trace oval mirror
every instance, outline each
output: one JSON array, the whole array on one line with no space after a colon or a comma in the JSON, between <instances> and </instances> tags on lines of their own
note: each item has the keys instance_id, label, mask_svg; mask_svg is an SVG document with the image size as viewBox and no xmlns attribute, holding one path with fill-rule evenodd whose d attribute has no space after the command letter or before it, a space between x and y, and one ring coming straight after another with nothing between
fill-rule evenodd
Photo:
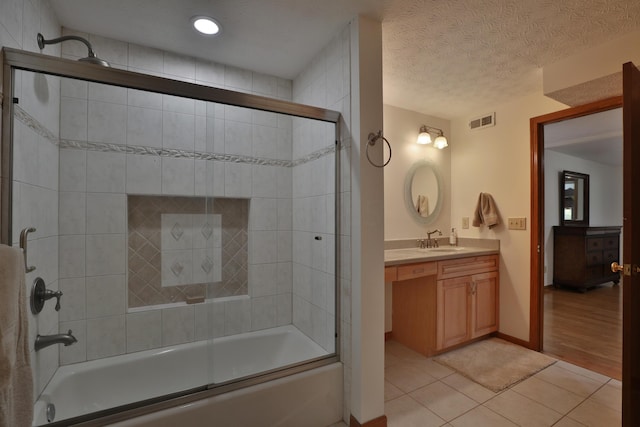
<instances>
[{"instance_id":1,"label":"oval mirror","mask_svg":"<svg viewBox=\"0 0 640 427\"><path fill-rule=\"evenodd\" d=\"M405 180L405 202L410 215L418 222L424 224L428 224L432 222L437 218L441 208L443 195L442 194L442 183L437 168L430 162L424 160L414 163L407 173Z\"/></svg>"}]
</instances>

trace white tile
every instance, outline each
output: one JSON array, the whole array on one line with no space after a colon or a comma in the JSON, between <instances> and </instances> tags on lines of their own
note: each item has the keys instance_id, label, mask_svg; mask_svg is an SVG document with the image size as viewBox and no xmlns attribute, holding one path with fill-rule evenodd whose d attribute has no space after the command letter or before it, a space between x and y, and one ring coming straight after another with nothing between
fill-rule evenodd
<instances>
[{"instance_id":1,"label":"white tile","mask_svg":"<svg viewBox=\"0 0 640 427\"><path fill-rule=\"evenodd\" d=\"M195 116L195 133L194 150L197 152L207 152L207 118L204 116Z\"/></svg>"},{"instance_id":2,"label":"white tile","mask_svg":"<svg viewBox=\"0 0 640 427\"><path fill-rule=\"evenodd\" d=\"M251 327L251 300L247 298L242 298L244 299L233 300L225 302L225 335L233 335L250 331Z\"/></svg>"},{"instance_id":3,"label":"white tile","mask_svg":"<svg viewBox=\"0 0 640 427\"><path fill-rule=\"evenodd\" d=\"M220 161L200 160L194 160L195 174L195 194L199 196L225 196L225 163Z\"/></svg>"},{"instance_id":4,"label":"white tile","mask_svg":"<svg viewBox=\"0 0 640 427\"><path fill-rule=\"evenodd\" d=\"M292 189L293 183L292 168L282 167L273 167L277 170L276 174L277 186L277 197L284 198L291 198L293 193Z\"/></svg>"},{"instance_id":5,"label":"white tile","mask_svg":"<svg viewBox=\"0 0 640 427\"><path fill-rule=\"evenodd\" d=\"M60 116L60 138L81 141L86 141L88 133L88 104L87 100L74 98L61 97Z\"/></svg>"},{"instance_id":6,"label":"white tile","mask_svg":"<svg viewBox=\"0 0 640 427\"><path fill-rule=\"evenodd\" d=\"M222 216L219 214L192 214L193 240L193 249L218 248L222 248Z\"/></svg>"},{"instance_id":7,"label":"white tile","mask_svg":"<svg viewBox=\"0 0 640 427\"><path fill-rule=\"evenodd\" d=\"M163 106L163 95L158 93L151 92L138 90L134 89L127 89L128 99L128 105L134 107L150 108L158 110L162 110Z\"/></svg>"},{"instance_id":8,"label":"white tile","mask_svg":"<svg viewBox=\"0 0 640 427\"><path fill-rule=\"evenodd\" d=\"M90 40L95 52L98 57L107 61L114 67L118 65L126 67L128 63L128 43L107 38L106 38L91 34L90 36Z\"/></svg>"},{"instance_id":9,"label":"white tile","mask_svg":"<svg viewBox=\"0 0 640 427\"><path fill-rule=\"evenodd\" d=\"M194 306L186 306L167 309L162 310L162 337L164 346L179 344L193 341L195 334L195 327Z\"/></svg>"},{"instance_id":10,"label":"white tile","mask_svg":"<svg viewBox=\"0 0 640 427\"><path fill-rule=\"evenodd\" d=\"M126 157L124 153L116 153L87 151L87 170L92 172L87 174L87 186L86 190L89 192L103 192L124 193L125 189L125 169Z\"/></svg>"},{"instance_id":11,"label":"white tile","mask_svg":"<svg viewBox=\"0 0 640 427\"><path fill-rule=\"evenodd\" d=\"M252 298L251 305L252 315L251 313L252 330L258 330L271 328L276 326L277 315L276 306L276 296L263 296L265 297Z\"/></svg>"},{"instance_id":12,"label":"white tile","mask_svg":"<svg viewBox=\"0 0 640 427\"><path fill-rule=\"evenodd\" d=\"M83 80L79 80L70 78L61 78L61 97L67 97L83 99L88 99L88 82Z\"/></svg>"},{"instance_id":13,"label":"white tile","mask_svg":"<svg viewBox=\"0 0 640 427\"><path fill-rule=\"evenodd\" d=\"M583 397L545 381L543 381L535 377L531 377L511 388L513 391L542 404L560 413L565 414L575 407L585 399Z\"/></svg>"},{"instance_id":14,"label":"white tile","mask_svg":"<svg viewBox=\"0 0 640 427\"><path fill-rule=\"evenodd\" d=\"M162 51L157 49L142 46L130 43L129 48L128 64L129 68L138 68L140 69L158 72L163 72L163 66L164 60Z\"/></svg>"},{"instance_id":15,"label":"white tile","mask_svg":"<svg viewBox=\"0 0 640 427\"><path fill-rule=\"evenodd\" d=\"M125 234L103 234L99 235L86 235L86 272L87 276L95 276L121 274L125 274L125 257L127 250Z\"/></svg>"},{"instance_id":16,"label":"white tile","mask_svg":"<svg viewBox=\"0 0 640 427\"><path fill-rule=\"evenodd\" d=\"M86 208L87 212L86 225L86 234L117 233L122 234L126 232L126 194L97 193L86 193Z\"/></svg>"},{"instance_id":17,"label":"white tile","mask_svg":"<svg viewBox=\"0 0 640 427\"><path fill-rule=\"evenodd\" d=\"M87 318L110 316L125 314L126 294L125 275L106 275L108 276L86 277L86 294Z\"/></svg>"},{"instance_id":18,"label":"white tile","mask_svg":"<svg viewBox=\"0 0 640 427\"><path fill-rule=\"evenodd\" d=\"M442 381L452 387L473 399L474 400L479 403L483 403L497 395L498 394L480 385L457 373L455 373L442 379Z\"/></svg>"},{"instance_id":19,"label":"white tile","mask_svg":"<svg viewBox=\"0 0 640 427\"><path fill-rule=\"evenodd\" d=\"M196 62L196 67L195 76L196 80L211 83L216 86L222 86L224 83L224 66L216 63L198 59Z\"/></svg>"},{"instance_id":20,"label":"white tile","mask_svg":"<svg viewBox=\"0 0 640 427\"><path fill-rule=\"evenodd\" d=\"M173 112L180 113L188 115L195 115L195 101L194 99L171 95L166 95L166 94L162 96L162 107L165 112Z\"/></svg>"},{"instance_id":21,"label":"white tile","mask_svg":"<svg viewBox=\"0 0 640 427\"><path fill-rule=\"evenodd\" d=\"M126 105L127 101L127 89L122 87L105 84L89 82L88 87L88 99L91 100Z\"/></svg>"},{"instance_id":22,"label":"white tile","mask_svg":"<svg viewBox=\"0 0 640 427\"><path fill-rule=\"evenodd\" d=\"M519 426L500 415L483 406L479 406L449 423L455 427L516 427Z\"/></svg>"},{"instance_id":23,"label":"white tile","mask_svg":"<svg viewBox=\"0 0 640 427\"><path fill-rule=\"evenodd\" d=\"M59 192L59 232L62 235L77 234L84 234L86 229L86 193L82 192Z\"/></svg>"},{"instance_id":24,"label":"white tile","mask_svg":"<svg viewBox=\"0 0 640 427\"><path fill-rule=\"evenodd\" d=\"M156 109L135 107L128 106L127 133L127 145L132 145L161 148L162 146L162 112Z\"/></svg>"},{"instance_id":25,"label":"white tile","mask_svg":"<svg viewBox=\"0 0 640 427\"><path fill-rule=\"evenodd\" d=\"M193 283L205 283L220 282L222 279L222 274L221 249L219 246L214 248L204 249L194 249L192 258L193 262L192 269L193 275L192 279Z\"/></svg>"},{"instance_id":26,"label":"white tile","mask_svg":"<svg viewBox=\"0 0 640 427\"><path fill-rule=\"evenodd\" d=\"M86 361L87 360L86 345L87 341L86 336L86 322L83 320L76 320L78 321L60 322L59 329L59 333L66 333L70 330L77 341L69 346L59 345L59 356L60 364L64 365Z\"/></svg>"},{"instance_id":27,"label":"white tile","mask_svg":"<svg viewBox=\"0 0 640 427\"><path fill-rule=\"evenodd\" d=\"M312 290L311 283L311 269L307 266L297 263L293 263L293 281L292 285L293 293L307 301L311 301Z\"/></svg>"},{"instance_id":28,"label":"white tile","mask_svg":"<svg viewBox=\"0 0 640 427\"><path fill-rule=\"evenodd\" d=\"M435 382L436 378L414 365L408 364L401 364L392 366L385 369L385 379L406 393L408 393Z\"/></svg>"},{"instance_id":29,"label":"white tile","mask_svg":"<svg viewBox=\"0 0 640 427\"><path fill-rule=\"evenodd\" d=\"M231 121L227 120L225 123L225 132L224 136L225 140L225 154L245 156L252 157L252 142L253 144L252 125L249 123L243 123L235 121Z\"/></svg>"},{"instance_id":30,"label":"white tile","mask_svg":"<svg viewBox=\"0 0 640 427\"><path fill-rule=\"evenodd\" d=\"M326 341L327 337L327 312L321 308L311 304L311 338L317 343L321 346L326 349L328 344Z\"/></svg>"},{"instance_id":31,"label":"white tile","mask_svg":"<svg viewBox=\"0 0 640 427\"><path fill-rule=\"evenodd\" d=\"M189 195L193 195L195 186L195 167L193 159L174 158L162 157L162 194Z\"/></svg>"},{"instance_id":32,"label":"white tile","mask_svg":"<svg viewBox=\"0 0 640 427\"><path fill-rule=\"evenodd\" d=\"M225 163L225 196L228 197L244 198L251 197L252 193L251 189L252 187L252 167L250 164L230 163Z\"/></svg>"},{"instance_id":33,"label":"white tile","mask_svg":"<svg viewBox=\"0 0 640 427\"><path fill-rule=\"evenodd\" d=\"M213 330L213 313L210 303L199 303L194 305L194 329L194 340L199 341L209 339L213 337L212 328Z\"/></svg>"},{"instance_id":34,"label":"white tile","mask_svg":"<svg viewBox=\"0 0 640 427\"><path fill-rule=\"evenodd\" d=\"M292 253L292 231L277 231L277 262L284 262L291 261L293 256Z\"/></svg>"},{"instance_id":35,"label":"white tile","mask_svg":"<svg viewBox=\"0 0 640 427\"><path fill-rule=\"evenodd\" d=\"M207 146L206 151L209 153L216 153L221 154L225 153L225 119L207 117Z\"/></svg>"},{"instance_id":36,"label":"white tile","mask_svg":"<svg viewBox=\"0 0 640 427\"><path fill-rule=\"evenodd\" d=\"M279 326L291 324L292 320L292 293L287 293L285 294L280 294L276 296L276 326Z\"/></svg>"},{"instance_id":37,"label":"white tile","mask_svg":"<svg viewBox=\"0 0 640 427\"><path fill-rule=\"evenodd\" d=\"M243 91L248 92L252 90L252 72L247 70L229 66L225 66L224 82L225 86L230 88L237 89Z\"/></svg>"},{"instance_id":38,"label":"white tile","mask_svg":"<svg viewBox=\"0 0 640 427\"><path fill-rule=\"evenodd\" d=\"M194 151L195 132L195 117L190 114L185 114L165 111L163 114L163 148L171 148L185 150L190 152Z\"/></svg>"},{"instance_id":39,"label":"white tile","mask_svg":"<svg viewBox=\"0 0 640 427\"><path fill-rule=\"evenodd\" d=\"M279 294L292 292L292 275L293 277L292 268L292 262L287 262L285 263L277 263L277 293Z\"/></svg>"},{"instance_id":40,"label":"white tile","mask_svg":"<svg viewBox=\"0 0 640 427\"><path fill-rule=\"evenodd\" d=\"M293 297L293 308L292 312L293 324L302 332L308 336L312 336L311 311L311 304L307 301L301 298L294 294Z\"/></svg>"},{"instance_id":41,"label":"white tile","mask_svg":"<svg viewBox=\"0 0 640 427\"><path fill-rule=\"evenodd\" d=\"M163 251L176 250L182 250L193 249L193 215L189 214L181 214L163 213L161 216L161 247Z\"/></svg>"},{"instance_id":42,"label":"white tile","mask_svg":"<svg viewBox=\"0 0 640 427\"><path fill-rule=\"evenodd\" d=\"M271 97L275 97L277 95L278 83L278 79L275 77L263 74L257 73L253 73L252 88L254 93Z\"/></svg>"},{"instance_id":43,"label":"white tile","mask_svg":"<svg viewBox=\"0 0 640 427\"><path fill-rule=\"evenodd\" d=\"M277 232L273 231L254 231L250 233L249 250L249 259L251 263L259 264L270 263L275 263L277 260L277 253L275 249L277 244Z\"/></svg>"},{"instance_id":44,"label":"white tile","mask_svg":"<svg viewBox=\"0 0 640 427\"><path fill-rule=\"evenodd\" d=\"M291 199L277 199L277 229L283 231L287 230L288 231L292 230L292 207L293 207Z\"/></svg>"},{"instance_id":45,"label":"white tile","mask_svg":"<svg viewBox=\"0 0 640 427\"><path fill-rule=\"evenodd\" d=\"M316 306L326 310L327 293L328 281L328 276L324 273L320 271L312 269L311 272L311 298L310 302Z\"/></svg>"},{"instance_id":46,"label":"white tile","mask_svg":"<svg viewBox=\"0 0 640 427\"><path fill-rule=\"evenodd\" d=\"M252 173L252 197L277 197L278 195L277 168L273 166L258 165L254 165Z\"/></svg>"},{"instance_id":47,"label":"white tile","mask_svg":"<svg viewBox=\"0 0 640 427\"><path fill-rule=\"evenodd\" d=\"M9 33L14 40L22 47L23 42L22 37L23 13L23 2L18 0L10 0L0 3L0 23Z\"/></svg>"},{"instance_id":48,"label":"white tile","mask_svg":"<svg viewBox=\"0 0 640 427\"><path fill-rule=\"evenodd\" d=\"M80 277L76 278L59 279L59 289L63 294L61 301L61 308L59 312L59 318L60 322L79 320L85 319L86 315L86 298L85 277Z\"/></svg>"},{"instance_id":49,"label":"white tile","mask_svg":"<svg viewBox=\"0 0 640 427\"><path fill-rule=\"evenodd\" d=\"M150 310L148 311L136 312L127 314L126 319L126 349L127 353L140 351L162 347L162 321L161 310Z\"/></svg>"},{"instance_id":50,"label":"white tile","mask_svg":"<svg viewBox=\"0 0 640 427\"><path fill-rule=\"evenodd\" d=\"M255 197L250 200L249 219L249 230L276 230L278 223L278 201L274 198L259 198Z\"/></svg>"},{"instance_id":51,"label":"white tile","mask_svg":"<svg viewBox=\"0 0 640 427\"><path fill-rule=\"evenodd\" d=\"M586 397L590 395L598 389L607 380L605 379L598 381L574 372L558 367L556 363L536 374L535 377L539 379L556 385L562 388L570 391L580 396Z\"/></svg>"},{"instance_id":52,"label":"white tile","mask_svg":"<svg viewBox=\"0 0 640 427\"><path fill-rule=\"evenodd\" d=\"M83 150L61 149L60 152L60 191L86 191L86 170L87 152Z\"/></svg>"},{"instance_id":53,"label":"white tile","mask_svg":"<svg viewBox=\"0 0 640 427\"><path fill-rule=\"evenodd\" d=\"M208 318L210 321L208 328L211 335L209 335L210 338L214 338L221 337L225 335L225 322L226 324L225 307L226 303L223 301L215 301L214 299L213 303L207 304L209 313Z\"/></svg>"},{"instance_id":54,"label":"white tile","mask_svg":"<svg viewBox=\"0 0 640 427\"><path fill-rule=\"evenodd\" d=\"M185 250L163 250L161 253L161 286L164 287L193 284L193 249L187 249Z\"/></svg>"},{"instance_id":55,"label":"white tile","mask_svg":"<svg viewBox=\"0 0 640 427\"><path fill-rule=\"evenodd\" d=\"M271 264L253 264L249 266L249 289L251 297L257 297L271 295L275 295L277 292L277 264Z\"/></svg>"},{"instance_id":56,"label":"white tile","mask_svg":"<svg viewBox=\"0 0 640 427\"><path fill-rule=\"evenodd\" d=\"M411 397L445 420L449 421L476 407L478 403L461 393L441 382L437 381L410 393Z\"/></svg>"},{"instance_id":57,"label":"white tile","mask_svg":"<svg viewBox=\"0 0 640 427\"><path fill-rule=\"evenodd\" d=\"M95 101L88 101L88 140L94 142L101 142L112 143L122 145L126 144L127 107L124 105Z\"/></svg>"},{"instance_id":58,"label":"white tile","mask_svg":"<svg viewBox=\"0 0 640 427\"><path fill-rule=\"evenodd\" d=\"M60 278L64 278L83 277L85 274L85 239L84 235L73 235L69 236L59 236L59 270Z\"/></svg>"},{"instance_id":59,"label":"white tile","mask_svg":"<svg viewBox=\"0 0 640 427\"><path fill-rule=\"evenodd\" d=\"M177 76L188 79L195 79L195 59L192 58L185 55L180 55L168 52L164 52L164 73L174 76Z\"/></svg>"},{"instance_id":60,"label":"white tile","mask_svg":"<svg viewBox=\"0 0 640 427\"><path fill-rule=\"evenodd\" d=\"M161 157L145 155L126 154L126 192L130 194L162 194L162 168Z\"/></svg>"},{"instance_id":61,"label":"white tile","mask_svg":"<svg viewBox=\"0 0 640 427\"><path fill-rule=\"evenodd\" d=\"M114 316L89 319L86 321L87 333L87 359L90 360L98 359L117 355L124 354L126 350L126 323L124 314L118 316Z\"/></svg>"}]
</instances>

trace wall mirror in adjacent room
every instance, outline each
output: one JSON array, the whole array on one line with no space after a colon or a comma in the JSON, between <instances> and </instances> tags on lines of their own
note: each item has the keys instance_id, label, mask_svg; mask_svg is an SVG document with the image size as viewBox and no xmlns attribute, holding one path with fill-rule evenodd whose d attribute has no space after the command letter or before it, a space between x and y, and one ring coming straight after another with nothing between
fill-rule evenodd
<instances>
[{"instance_id":1,"label":"wall mirror in adjacent room","mask_svg":"<svg viewBox=\"0 0 640 427\"><path fill-rule=\"evenodd\" d=\"M560 173L560 223L564 226L570 226L574 225L585 226L589 226L589 175L581 173L568 171L565 170Z\"/></svg>"},{"instance_id":2,"label":"wall mirror in adjacent room","mask_svg":"<svg viewBox=\"0 0 640 427\"><path fill-rule=\"evenodd\" d=\"M405 178L405 200L408 211L412 218L418 222L424 224L428 224L436 220L441 209L443 196L442 191L442 182L438 170L434 164L426 160L422 160L414 163L409 170Z\"/></svg>"}]
</instances>

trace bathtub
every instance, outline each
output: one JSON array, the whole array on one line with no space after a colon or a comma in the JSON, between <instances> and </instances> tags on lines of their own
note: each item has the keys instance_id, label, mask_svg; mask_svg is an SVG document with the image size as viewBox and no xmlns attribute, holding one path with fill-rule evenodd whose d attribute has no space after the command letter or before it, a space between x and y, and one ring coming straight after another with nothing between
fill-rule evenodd
<instances>
[{"instance_id":1,"label":"bathtub","mask_svg":"<svg viewBox=\"0 0 640 427\"><path fill-rule=\"evenodd\" d=\"M117 356L60 367L42 393L34 407L34 425L47 425L46 409L49 404L55 405L55 422L106 409L204 386L209 383L220 384L244 377L327 355L325 350L291 325L271 329L175 346Z\"/></svg>"}]
</instances>

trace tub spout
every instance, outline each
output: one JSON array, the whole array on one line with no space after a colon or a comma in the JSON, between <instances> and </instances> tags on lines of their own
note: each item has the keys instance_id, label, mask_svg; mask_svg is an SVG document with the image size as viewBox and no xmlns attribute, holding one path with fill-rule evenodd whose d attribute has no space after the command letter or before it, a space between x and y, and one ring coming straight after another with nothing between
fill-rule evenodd
<instances>
[{"instance_id":1,"label":"tub spout","mask_svg":"<svg viewBox=\"0 0 640 427\"><path fill-rule=\"evenodd\" d=\"M36 338L34 347L36 351L55 344L63 344L67 346L77 342L77 339L72 335L72 331L70 330L65 334L41 335L38 334Z\"/></svg>"}]
</instances>

